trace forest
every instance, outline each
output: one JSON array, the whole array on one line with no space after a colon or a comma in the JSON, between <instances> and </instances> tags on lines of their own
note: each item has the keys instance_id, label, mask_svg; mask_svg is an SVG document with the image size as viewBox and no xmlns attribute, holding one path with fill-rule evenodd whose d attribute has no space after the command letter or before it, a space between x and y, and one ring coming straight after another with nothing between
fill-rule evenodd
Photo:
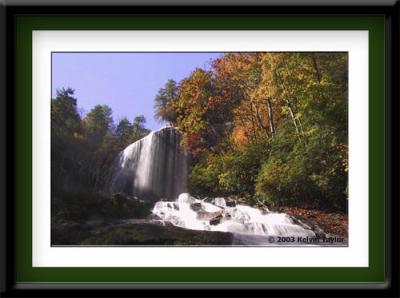
<instances>
[{"instance_id":1,"label":"forest","mask_svg":"<svg viewBox=\"0 0 400 298\"><path fill-rule=\"evenodd\" d=\"M192 155L192 165L189 176L189 189L191 193L203 195L234 195L250 199L256 197L270 206L289 205L345 210L347 205L348 136L347 131L347 53L230 53L212 62L212 71L197 69L187 78L178 84L170 80L156 97L156 114L161 120L168 121L183 132L183 144Z\"/></svg>"},{"instance_id":2,"label":"forest","mask_svg":"<svg viewBox=\"0 0 400 298\"><path fill-rule=\"evenodd\" d=\"M348 195L348 53L246 52L242 53L225 53L220 58L213 60L209 69L196 68L189 76L178 82L169 79L154 97L155 118L176 128L181 134L181 145L189 155L188 193L198 197L226 197L254 206L263 205L273 209L291 207L347 214ZM119 152L127 146L149 134L144 116L140 115L131 120L124 118L114 124L111 108L105 105L97 105L84 116L80 115L73 88L57 90L57 96L51 100L51 155L52 218L54 222L110 217L129 217L129 201L119 195L108 193L106 187L112 164Z\"/></svg>"}]
</instances>

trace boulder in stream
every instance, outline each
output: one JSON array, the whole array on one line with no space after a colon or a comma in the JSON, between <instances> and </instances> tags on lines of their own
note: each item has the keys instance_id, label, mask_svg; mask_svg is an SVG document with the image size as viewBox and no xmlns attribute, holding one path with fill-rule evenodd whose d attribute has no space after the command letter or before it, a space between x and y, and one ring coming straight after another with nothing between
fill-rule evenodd
<instances>
[{"instance_id":1,"label":"boulder in stream","mask_svg":"<svg viewBox=\"0 0 400 298\"><path fill-rule=\"evenodd\" d=\"M190 206L190 208L194 211L198 211L202 209L202 207L201 203L197 202L196 203L192 203Z\"/></svg>"},{"instance_id":2,"label":"boulder in stream","mask_svg":"<svg viewBox=\"0 0 400 298\"><path fill-rule=\"evenodd\" d=\"M213 218L209 221L210 225L217 225L222 221L220 220L224 217L221 215L219 215Z\"/></svg>"}]
</instances>

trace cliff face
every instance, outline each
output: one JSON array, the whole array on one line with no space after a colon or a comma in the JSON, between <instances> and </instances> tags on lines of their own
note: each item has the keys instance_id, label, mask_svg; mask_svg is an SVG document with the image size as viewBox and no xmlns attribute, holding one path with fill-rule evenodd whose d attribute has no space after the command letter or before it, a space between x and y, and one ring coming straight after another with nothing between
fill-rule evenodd
<instances>
[{"instance_id":1,"label":"cliff face","mask_svg":"<svg viewBox=\"0 0 400 298\"><path fill-rule=\"evenodd\" d=\"M186 191L187 167L187 156L180 146L180 134L174 127L167 127L151 133L142 139L135 142L120 152L113 165L109 190L112 192L122 192L155 201L163 198L168 199L176 199L179 194Z\"/></svg>"}]
</instances>

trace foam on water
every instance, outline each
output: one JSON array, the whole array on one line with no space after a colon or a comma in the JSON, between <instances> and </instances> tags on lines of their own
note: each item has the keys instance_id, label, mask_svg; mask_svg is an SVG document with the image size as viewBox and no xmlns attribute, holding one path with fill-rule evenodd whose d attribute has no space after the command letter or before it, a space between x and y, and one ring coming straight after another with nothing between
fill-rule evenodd
<instances>
[{"instance_id":1,"label":"foam on water","mask_svg":"<svg viewBox=\"0 0 400 298\"><path fill-rule=\"evenodd\" d=\"M228 207L224 198L215 198L212 203L197 199L186 193L180 195L176 201L160 201L156 203L152 211L156 215L161 219L183 228L198 230L218 231L229 232L244 236L288 236L315 237L315 233L311 230L293 223L289 216L283 213L267 212L246 205L240 204L233 207ZM241 237L243 241L248 241L260 244L265 243L265 237Z\"/></svg>"},{"instance_id":2,"label":"foam on water","mask_svg":"<svg viewBox=\"0 0 400 298\"><path fill-rule=\"evenodd\" d=\"M315 233L306 227L295 224L287 214L264 211L241 204L235 205L232 201L228 202L222 197L200 200L193 197L186 193L187 167L187 155L180 145L180 132L173 127L165 127L148 135L125 148L118 156L114 162L108 187L109 192L122 192L137 196L142 199L157 201L152 212L162 220L183 228L199 230L230 232L242 243L257 244L264 244L266 237L277 236L288 236L315 237Z\"/></svg>"}]
</instances>

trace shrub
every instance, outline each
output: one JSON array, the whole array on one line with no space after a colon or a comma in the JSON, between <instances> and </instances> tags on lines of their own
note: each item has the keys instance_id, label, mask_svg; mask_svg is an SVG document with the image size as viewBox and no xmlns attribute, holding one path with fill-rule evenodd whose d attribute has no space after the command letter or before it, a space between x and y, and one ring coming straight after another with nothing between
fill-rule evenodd
<instances>
[{"instance_id":1,"label":"shrub","mask_svg":"<svg viewBox=\"0 0 400 298\"><path fill-rule=\"evenodd\" d=\"M62 221L85 221L95 219L110 219L133 218L143 218L149 215L152 205L150 202L140 200L134 197L122 193L110 194L88 189L76 189L78 190L63 191L52 195L52 215L53 221L59 222Z\"/></svg>"},{"instance_id":2,"label":"shrub","mask_svg":"<svg viewBox=\"0 0 400 298\"><path fill-rule=\"evenodd\" d=\"M294 143L293 147L288 150L280 150L280 153L276 152L272 153L269 159L265 161L257 178L256 189L256 194L272 206L290 205L345 210L347 206L347 197L346 193L347 179L347 173L343 167L340 153L337 148L335 139L329 134L325 134L309 138L306 143L298 141ZM276 140L278 149L282 140Z\"/></svg>"},{"instance_id":3,"label":"shrub","mask_svg":"<svg viewBox=\"0 0 400 298\"><path fill-rule=\"evenodd\" d=\"M216 153L209 153L191 168L189 175L189 191L194 194L203 195L238 195L247 197L254 195L255 189L255 182L263 161L268 157L269 142L267 139L261 138L255 142L250 144L245 148L241 150L232 149L224 152Z\"/></svg>"},{"instance_id":4,"label":"shrub","mask_svg":"<svg viewBox=\"0 0 400 298\"><path fill-rule=\"evenodd\" d=\"M103 210L109 199L105 194L93 190L83 189L74 189L76 190L62 191L52 194L52 217L65 220L73 220L77 221L102 217Z\"/></svg>"},{"instance_id":5,"label":"shrub","mask_svg":"<svg viewBox=\"0 0 400 298\"><path fill-rule=\"evenodd\" d=\"M189 192L195 195L203 195L208 196L221 195L222 190L219 186L218 180L218 176L222 173L222 164L220 159L218 155L208 154L199 161L199 162L192 166L189 173L188 178L188 182Z\"/></svg>"}]
</instances>

